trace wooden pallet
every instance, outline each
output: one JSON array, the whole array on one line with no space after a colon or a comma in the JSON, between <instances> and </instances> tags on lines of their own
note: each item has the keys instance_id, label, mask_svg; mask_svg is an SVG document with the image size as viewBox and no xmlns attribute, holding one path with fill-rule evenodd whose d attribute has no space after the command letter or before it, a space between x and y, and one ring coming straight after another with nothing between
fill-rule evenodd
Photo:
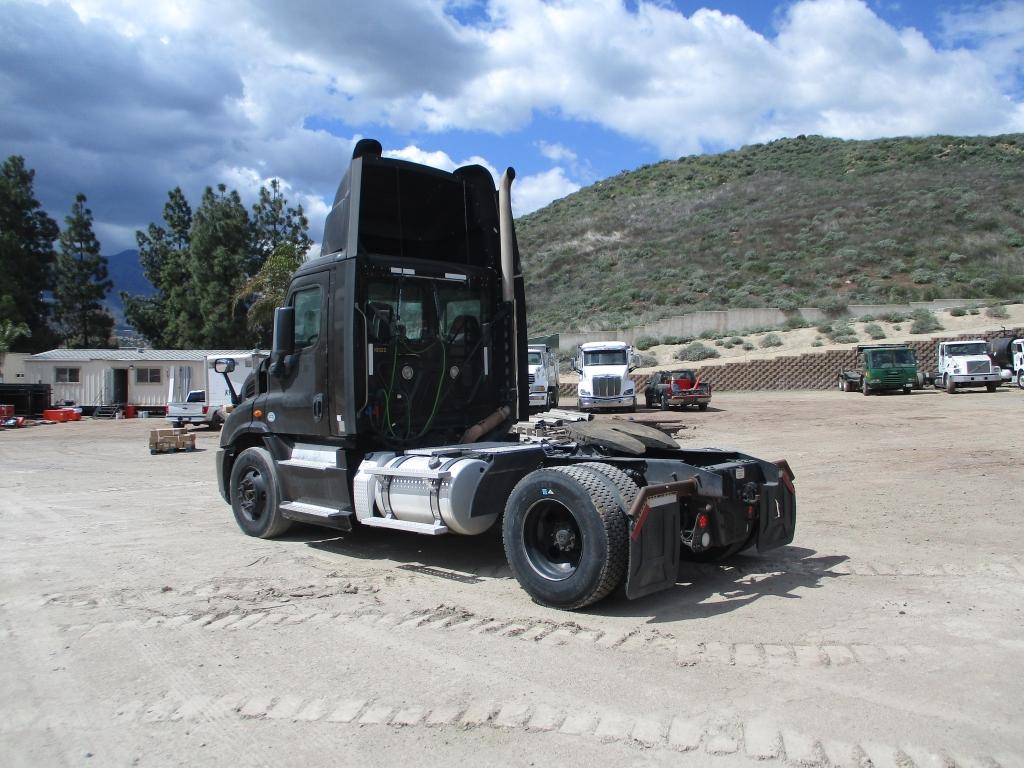
<instances>
[{"instance_id":1,"label":"wooden pallet","mask_svg":"<svg viewBox=\"0 0 1024 768\"><path fill-rule=\"evenodd\" d=\"M151 455L159 453L195 450L195 434L190 432L183 428L152 429L149 436L149 447Z\"/></svg>"}]
</instances>

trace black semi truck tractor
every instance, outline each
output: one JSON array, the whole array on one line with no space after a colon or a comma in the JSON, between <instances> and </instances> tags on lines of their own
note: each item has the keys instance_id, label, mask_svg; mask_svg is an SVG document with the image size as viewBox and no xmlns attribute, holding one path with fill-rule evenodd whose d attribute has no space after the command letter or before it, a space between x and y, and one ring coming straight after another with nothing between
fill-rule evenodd
<instances>
[{"instance_id":1,"label":"black semi truck tractor","mask_svg":"<svg viewBox=\"0 0 1024 768\"><path fill-rule=\"evenodd\" d=\"M662 432L625 420L589 421L566 414L556 430L525 435L515 426L528 415L527 343L524 286L510 203L513 169L506 170L496 191L491 173L476 164L449 172L381 156L381 144L366 138L357 144L326 221L321 256L302 265L292 277L285 306L276 309L272 350L224 423L216 464L220 491L244 534L264 538L279 536L296 520L348 532L365 525L427 535L479 535L500 524L509 567L525 591L539 603L565 609L587 607L622 586L631 599L674 585L680 557L714 558L755 546L762 551L790 543L796 526L793 474L787 464L716 449L682 450ZM222 373L233 367L228 359L215 363Z\"/></svg>"}]
</instances>

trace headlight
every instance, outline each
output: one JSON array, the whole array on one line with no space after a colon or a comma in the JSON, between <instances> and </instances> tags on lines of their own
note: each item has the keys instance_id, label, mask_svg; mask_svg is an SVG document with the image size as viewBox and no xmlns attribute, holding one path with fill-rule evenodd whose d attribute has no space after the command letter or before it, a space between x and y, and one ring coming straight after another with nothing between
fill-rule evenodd
<instances>
[{"instance_id":1,"label":"headlight","mask_svg":"<svg viewBox=\"0 0 1024 768\"><path fill-rule=\"evenodd\" d=\"M538 392L543 392L546 390L545 389L544 385L534 385L533 390L531 391Z\"/></svg>"},{"instance_id":2,"label":"headlight","mask_svg":"<svg viewBox=\"0 0 1024 768\"><path fill-rule=\"evenodd\" d=\"M630 387L626 389L625 393L626 395L630 395L634 394L635 390L634 387Z\"/></svg>"},{"instance_id":3,"label":"headlight","mask_svg":"<svg viewBox=\"0 0 1024 768\"><path fill-rule=\"evenodd\" d=\"M579 394L583 396L590 396L591 392L587 389L583 388L579 388Z\"/></svg>"},{"instance_id":4,"label":"headlight","mask_svg":"<svg viewBox=\"0 0 1024 768\"><path fill-rule=\"evenodd\" d=\"M954 362L953 369L953 373L957 374L961 373L961 370L959 365L955 363Z\"/></svg>"}]
</instances>

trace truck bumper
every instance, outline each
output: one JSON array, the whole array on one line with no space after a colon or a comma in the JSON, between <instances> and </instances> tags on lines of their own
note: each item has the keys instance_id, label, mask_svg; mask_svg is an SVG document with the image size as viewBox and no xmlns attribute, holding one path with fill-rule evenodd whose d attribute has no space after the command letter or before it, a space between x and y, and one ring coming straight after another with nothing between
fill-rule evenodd
<instances>
[{"instance_id":1,"label":"truck bumper","mask_svg":"<svg viewBox=\"0 0 1024 768\"><path fill-rule=\"evenodd\" d=\"M670 406L707 405L711 400L711 395L700 395L696 396L669 396L666 403Z\"/></svg>"},{"instance_id":2,"label":"truck bumper","mask_svg":"<svg viewBox=\"0 0 1024 768\"><path fill-rule=\"evenodd\" d=\"M597 409L610 409L630 407L634 404L636 399L634 395L630 395L619 397L608 397L578 396L578 408Z\"/></svg>"},{"instance_id":3,"label":"truck bumper","mask_svg":"<svg viewBox=\"0 0 1024 768\"><path fill-rule=\"evenodd\" d=\"M225 470L226 462L228 457L226 449L219 449L216 454L215 459L218 484L218 489L223 499L230 504L230 498L227 486L227 476Z\"/></svg>"},{"instance_id":4,"label":"truck bumper","mask_svg":"<svg viewBox=\"0 0 1024 768\"><path fill-rule=\"evenodd\" d=\"M547 401L547 391L543 392L531 392L529 398L529 404L534 407L538 406L543 407Z\"/></svg>"},{"instance_id":5,"label":"truck bumper","mask_svg":"<svg viewBox=\"0 0 1024 768\"><path fill-rule=\"evenodd\" d=\"M993 383L1002 383L1002 376L998 373L991 373L987 374L953 374L948 377L957 387L982 386Z\"/></svg>"}]
</instances>

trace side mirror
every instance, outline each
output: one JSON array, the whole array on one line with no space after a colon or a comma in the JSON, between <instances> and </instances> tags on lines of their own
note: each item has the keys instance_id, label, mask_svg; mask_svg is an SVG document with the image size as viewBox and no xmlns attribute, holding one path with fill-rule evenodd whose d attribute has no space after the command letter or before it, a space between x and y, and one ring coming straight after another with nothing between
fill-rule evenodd
<instances>
[{"instance_id":1,"label":"side mirror","mask_svg":"<svg viewBox=\"0 0 1024 768\"><path fill-rule=\"evenodd\" d=\"M639 361L640 363L639 355L635 353L631 353L629 357L628 371L629 370L631 371L639 367Z\"/></svg>"},{"instance_id":2,"label":"side mirror","mask_svg":"<svg viewBox=\"0 0 1024 768\"><path fill-rule=\"evenodd\" d=\"M233 372L235 369L235 360L230 358L219 358L214 363L214 370L220 374L225 374Z\"/></svg>"},{"instance_id":3,"label":"side mirror","mask_svg":"<svg viewBox=\"0 0 1024 768\"><path fill-rule=\"evenodd\" d=\"M271 356L270 374L281 379L288 374L288 358L294 354L294 307L278 307L275 311L273 337Z\"/></svg>"},{"instance_id":4,"label":"side mirror","mask_svg":"<svg viewBox=\"0 0 1024 768\"><path fill-rule=\"evenodd\" d=\"M578 368L577 358L573 357L570 361L571 370L575 372L579 372L579 366Z\"/></svg>"}]
</instances>

